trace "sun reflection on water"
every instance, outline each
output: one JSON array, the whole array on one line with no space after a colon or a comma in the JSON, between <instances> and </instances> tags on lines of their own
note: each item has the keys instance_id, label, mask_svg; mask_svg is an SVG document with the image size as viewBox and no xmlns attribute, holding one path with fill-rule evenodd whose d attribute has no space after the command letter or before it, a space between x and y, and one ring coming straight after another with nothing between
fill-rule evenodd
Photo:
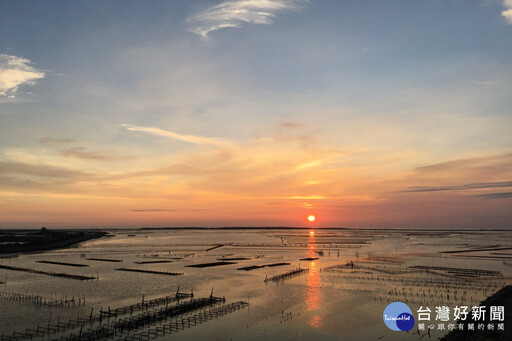
<instances>
[{"instance_id":1,"label":"sun reflection on water","mask_svg":"<svg viewBox=\"0 0 512 341\"><path fill-rule=\"evenodd\" d=\"M321 299L320 282L320 275L318 265L316 261L312 261L309 265L309 270L307 280L307 297L306 301L307 307L307 311L315 312L318 310ZM308 241L309 246L308 249L308 257L316 257L316 244L314 232L310 230ZM310 326L314 328L320 328L323 324L323 317L316 313L315 313L308 322Z\"/></svg>"}]
</instances>

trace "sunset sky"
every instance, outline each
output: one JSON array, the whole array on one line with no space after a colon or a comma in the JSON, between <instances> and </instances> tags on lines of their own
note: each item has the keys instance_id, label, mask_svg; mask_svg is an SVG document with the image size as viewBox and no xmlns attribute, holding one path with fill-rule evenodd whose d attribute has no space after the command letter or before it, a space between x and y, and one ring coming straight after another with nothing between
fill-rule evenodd
<instances>
[{"instance_id":1,"label":"sunset sky","mask_svg":"<svg viewBox=\"0 0 512 341\"><path fill-rule=\"evenodd\" d=\"M61 227L226 226L398 227L423 228L512 228L512 0L230 0L168 1L164 0L54 1L0 0L0 228ZM309 214L317 217L311 224L307 219Z\"/></svg>"}]
</instances>

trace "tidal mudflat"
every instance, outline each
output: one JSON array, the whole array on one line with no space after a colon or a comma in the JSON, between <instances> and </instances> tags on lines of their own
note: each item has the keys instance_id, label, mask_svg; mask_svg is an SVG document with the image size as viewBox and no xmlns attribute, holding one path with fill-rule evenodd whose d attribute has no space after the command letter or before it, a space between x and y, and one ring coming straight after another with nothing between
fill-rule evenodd
<instances>
[{"instance_id":1,"label":"tidal mudflat","mask_svg":"<svg viewBox=\"0 0 512 341\"><path fill-rule=\"evenodd\" d=\"M438 338L448 333L447 329L419 330L418 323L408 332L394 332L383 323L383 311L390 302L399 301L408 304L414 315L422 306L432 309L432 323L439 324L435 319L435 306L475 306L507 285L512 284L512 231L384 230L358 229L172 229L168 230L111 230L110 235L69 248L0 258L0 333L5 340L40 339L143 340L147 339L178 340L407 340ZM505 330L512 328L511 321L505 321ZM446 325L457 322L450 318Z\"/></svg>"}]
</instances>

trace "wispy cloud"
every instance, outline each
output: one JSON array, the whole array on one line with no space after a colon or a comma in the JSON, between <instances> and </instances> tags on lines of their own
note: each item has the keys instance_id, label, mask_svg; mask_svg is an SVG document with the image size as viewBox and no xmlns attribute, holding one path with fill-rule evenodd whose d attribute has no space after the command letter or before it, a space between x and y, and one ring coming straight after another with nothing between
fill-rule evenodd
<instances>
[{"instance_id":1,"label":"wispy cloud","mask_svg":"<svg viewBox=\"0 0 512 341\"><path fill-rule=\"evenodd\" d=\"M411 187L403 192L424 192L447 191L461 190L476 189L499 188L508 187L512 187L512 181L507 181L505 182L495 182L477 183L473 183L461 185L447 186L433 187L429 187L421 186Z\"/></svg>"},{"instance_id":2,"label":"wispy cloud","mask_svg":"<svg viewBox=\"0 0 512 341\"><path fill-rule=\"evenodd\" d=\"M130 156L116 155L110 153L90 151L86 151L83 147L78 147L76 148L69 149L61 152L61 155L65 157L72 157L76 158L89 160L106 161L120 161L132 159Z\"/></svg>"},{"instance_id":3,"label":"wispy cloud","mask_svg":"<svg viewBox=\"0 0 512 341\"><path fill-rule=\"evenodd\" d=\"M473 83L477 85L490 86L495 84L495 81L487 81L477 80L473 80Z\"/></svg>"},{"instance_id":4,"label":"wispy cloud","mask_svg":"<svg viewBox=\"0 0 512 341\"><path fill-rule=\"evenodd\" d=\"M129 212L139 213L154 212L176 212L193 211L195 212L208 211L208 209L131 209L133 210L129 210Z\"/></svg>"},{"instance_id":5,"label":"wispy cloud","mask_svg":"<svg viewBox=\"0 0 512 341\"><path fill-rule=\"evenodd\" d=\"M129 210L129 212L141 213L150 212L175 212L179 210L171 209L131 209L133 210Z\"/></svg>"},{"instance_id":6,"label":"wispy cloud","mask_svg":"<svg viewBox=\"0 0 512 341\"><path fill-rule=\"evenodd\" d=\"M263 204L271 206L278 205L276 206L283 205L286 203L284 201L279 201L275 202L266 202Z\"/></svg>"},{"instance_id":7,"label":"wispy cloud","mask_svg":"<svg viewBox=\"0 0 512 341\"><path fill-rule=\"evenodd\" d=\"M512 163L512 153L503 154L488 156L453 160L419 167L415 168L415 172L423 174L444 172L448 171L469 170L474 170L479 169L486 170L490 170L494 167L497 170L508 170Z\"/></svg>"},{"instance_id":8,"label":"wispy cloud","mask_svg":"<svg viewBox=\"0 0 512 341\"><path fill-rule=\"evenodd\" d=\"M281 121L278 125L278 130L293 129L300 129L307 128L308 126L304 124L294 122L286 121Z\"/></svg>"},{"instance_id":9,"label":"wispy cloud","mask_svg":"<svg viewBox=\"0 0 512 341\"><path fill-rule=\"evenodd\" d=\"M489 199L501 199L512 198L512 192L503 192L499 193L493 193L483 194L477 195L477 197L481 197Z\"/></svg>"},{"instance_id":10,"label":"wispy cloud","mask_svg":"<svg viewBox=\"0 0 512 341\"><path fill-rule=\"evenodd\" d=\"M273 137L276 142L296 142L305 147L312 145L316 140L313 136L306 134L297 133L309 127L304 124L286 121L281 121L277 126L275 133Z\"/></svg>"},{"instance_id":11,"label":"wispy cloud","mask_svg":"<svg viewBox=\"0 0 512 341\"><path fill-rule=\"evenodd\" d=\"M19 89L20 86L26 84L30 85L35 84L35 81L45 77L45 73L38 70L32 66L30 60L12 55L0 54L0 96L8 96L6 97L14 98Z\"/></svg>"},{"instance_id":12,"label":"wispy cloud","mask_svg":"<svg viewBox=\"0 0 512 341\"><path fill-rule=\"evenodd\" d=\"M73 139L65 138L58 138L44 137L39 140L40 145L41 144L61 144L71 143L75 141Z\"/></svg>"},{"instance_id":13,"label":"wispy cloud","mask_svg":"<svg viewBox=\"0 0 512 341\"><path fill-rule=\"evenodd\" d=\"M208 145L220 147L227 147L231 145L228 140L218 138L214 138L179 134L169 131L154 127L146 127L138 126L127 124L122 124L123 127L130 131L143 132L159 136L163 136L182 141L200 145Z\"/></svg>"},{"instance_id":14,"label":"wispy cloud","mask_svg":"<svg viewBox=\"0 0 512 341\"><path fill-rule=\"evenodd\" d=\"M194 33L206 38L209 32L225 28L240 27L243 23L264 24L271 24L277 12L286 10L295 9L301 4L308 0L237 0L235 1L225 1L217 5L210 7L203 11L195 15L188 17L187 21L190 26L189 30Z\"/></svg>"},{"instance_id":15,"label":"wispy cloud","mask_svg":"<svg viewBox=\"0 0 512 341\"><path fill-rule=\"evenodd\" d=\"M505 9L501 14L507 21L508 24L512 24L512 0L503 0L503 5L505 8Z\"/></svg>"},{"instance_id":16,"label":"wispy cloud","mask_svg":"<svg viewBox=\"0 0 512 341\"><path fill-rule=\"evenodd\" d=\"M19 174L35 176L40 177L63 178L81 178L89 175L89 174L79 171L66 168L49 165L39 164L32 164L20 162L0 162L0 173L5 174Z\"/></svg>"}]
</instances>

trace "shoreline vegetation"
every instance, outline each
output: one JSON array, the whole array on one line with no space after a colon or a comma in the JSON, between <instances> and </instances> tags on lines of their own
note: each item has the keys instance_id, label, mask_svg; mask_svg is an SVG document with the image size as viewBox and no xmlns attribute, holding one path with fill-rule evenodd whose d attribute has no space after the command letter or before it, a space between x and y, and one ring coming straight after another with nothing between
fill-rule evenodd
<instances>
[{"instance_id":1,"label":"shoreline vegetation","mask_svg":"<svg viewBox=\"0 0 512 341\"><path fill-rule=\"evenodd\" d=\"M109 232L102 231L80 230L48 230L44 227L39 230L6 230L0 231L0 254L9 254L24 253L53 250L68 247L90 240L106 236Z\"/></svg>"}]
</instances>

